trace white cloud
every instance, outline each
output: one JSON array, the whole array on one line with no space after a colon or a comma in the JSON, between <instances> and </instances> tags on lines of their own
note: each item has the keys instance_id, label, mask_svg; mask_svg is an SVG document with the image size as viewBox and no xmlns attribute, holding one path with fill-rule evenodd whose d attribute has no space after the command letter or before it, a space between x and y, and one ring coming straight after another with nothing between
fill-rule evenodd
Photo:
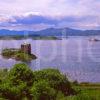
<instances>
[{"instance_id":1,"label":"white cloud","mask_svg":"<svg viewBox=\"0 0 100 100\"><path fill-rule=\"evenodd\" d=\"M30 15L37 15L48 16L53 19L61 20L64 18L62 17L71 16L75 16L80 19L81 18L83 18L80 22L80 20L75 22L70 22L69 20L69 23L65 21L64 23L63 21L59 24L62 25L69 25L69 27L73 26L87 28L85 27L89 27L87 26L94 28L92 27L99 26L100 24L100 12L99 14L100 8L100 0L2 0L2 1L0 0L0 24L4 25L6 24L7 27L8 23L3 23L4 22L9 22L9 20L13 21L13 22L17 20L13 19L13 16L21 16L26 17ZM96 16L93 19L91 18L89 17L92 16ZM84 15L85 17L86 15L87 19L84 19ZM42 23L43 27L46 27L46 25L43 25ZM89 18L91 19L89 20L88 20ZM38 27L40 26L38 25L37 25ZM25 27L26 29L26 26Z\"/></svg>"},{"instance_id":2,"label":"white cloud","mask_svg":"<svg viewBox=\"0 0 100 100\"><path fill-rule=\"evenodd\" d=\"M97 13L100 9L100 1L98 0L7 0L3 1L0 1L0 13L7 14L11 14L11 15L15 14L19 14L31 12L36 12L43 13L44 15L48 14L46 15L75 15L92 14Z\"/></svg>"}]
</instances>

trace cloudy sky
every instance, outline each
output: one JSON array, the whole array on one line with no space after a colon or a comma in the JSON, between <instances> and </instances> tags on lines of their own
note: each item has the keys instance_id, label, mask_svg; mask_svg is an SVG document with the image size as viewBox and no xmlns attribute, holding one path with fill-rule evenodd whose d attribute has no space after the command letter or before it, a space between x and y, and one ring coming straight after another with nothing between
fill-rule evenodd
<instances>
[{"instance_id":1,"label":"cloudy sky","mask_svg":"<svg viewBox=\"0 0 100 100\"><path fill-rule=\"evenodd\" d=\"M58 27L56 28L63 27L67 27L81 29L100 29L100 0L0 0L0 29L21 30L39 30L52 27Z\"/></svg>"}]
</instances>

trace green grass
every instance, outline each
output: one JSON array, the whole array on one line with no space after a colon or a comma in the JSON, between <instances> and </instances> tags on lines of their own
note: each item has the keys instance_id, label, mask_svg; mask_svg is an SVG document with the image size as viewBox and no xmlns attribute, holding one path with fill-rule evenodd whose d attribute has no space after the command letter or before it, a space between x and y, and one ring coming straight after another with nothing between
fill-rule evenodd
<instances>
[{"instance_id":1,"label":"green grass","mask_svg":"<svg viewBox=\"0 0 100 100\"><path fill-rule=\"evenodd\" d=\"M98 84L96 85L95 83L93 87L93 84L91 84L87 86L86 85L82 86L83 85L73 87L77 89L76 90L80 91L79 92L77 95L73 96L65 97L61 99L57 99L60 100L100 100L100 85Z\"/></svg>"},{"instance_id":2,"label":"green grass","mask_svg":"<svg viewBox=\"0 0 100 100\"><path fill-rule=\"evenodd\" d=\"M58 92L56 100L100 100L100 84L98 83L92 84L94 83L82 83L77 85L73 84L72 83L73 88L78 92L77 95L66 96L66 98L62 92ZM4 80L6 77L8 73L8 70L6 69L1 69L0 72L0 80ZM0 98L0 100L6 100L1 98Z\"/></svg>"},{"instance_id":3,"label":"green grass","mask_svg":"<svg viewBox=\"0 0 100 100\"><path fill-rule=\"evenodd\" d=\"M34 54L30 54L26 53L23 51L19 49L4 49L1 54L2 54L3 57L8 59L11 58L12 58L18 61L28 62L32 60L35 60L37 58Z\"/></svg>"},{"instance_id":4,"label":"green grass","mask_svg":"<svg viewBox=\"0 0 100 100\"><path fill-rule=\"evenodd\" d=\"M6 78L4 77L6 77L8 73L8 69L0 69L0 81L4 79Z\"/></svg>"}]
</instances>

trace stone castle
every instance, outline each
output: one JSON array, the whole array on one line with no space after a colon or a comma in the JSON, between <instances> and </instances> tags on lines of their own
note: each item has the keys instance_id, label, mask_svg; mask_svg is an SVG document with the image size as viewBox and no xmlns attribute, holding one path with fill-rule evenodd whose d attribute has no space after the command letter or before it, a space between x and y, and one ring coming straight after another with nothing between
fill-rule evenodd
<instances>
[{"instance_id":1,"label":"stone castle","mask_svg":"<svg viewBox=\"0 0 100 100\"><path fill-rule=\"evenodd\" d=\"M29 54L31 54L31 44L23 43L25 44L21 44L21 50L26 53Z\"/></svg>"}]
</instances>

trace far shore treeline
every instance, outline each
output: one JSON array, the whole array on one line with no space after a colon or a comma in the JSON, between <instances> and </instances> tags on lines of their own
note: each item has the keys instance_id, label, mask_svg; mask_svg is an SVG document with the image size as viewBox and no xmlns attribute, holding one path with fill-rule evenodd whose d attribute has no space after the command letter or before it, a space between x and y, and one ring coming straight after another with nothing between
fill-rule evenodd
<instances>
[{"instance_id":1,"label":"far shore treeline","mask_svg":"<svg viewBox=\"0 0 100 100\"><path fill-rule=\"evenodd\" d=\"M25 30L21 31L11 30L1 29L0 32L0 39L17 39L15 40L19 39L17 40L22 39L31 38L36 40L39 39L44 39L47 40L45 39L51 40L49 39L53 40L52 39L56 40L57 39L61 39L62 37L73 36L94 36L98 35L96 36L100 35L100 30L82 30L67 28L48 28L43 30L37 31L31 31Z\"/></svg>"}]
</instances>

